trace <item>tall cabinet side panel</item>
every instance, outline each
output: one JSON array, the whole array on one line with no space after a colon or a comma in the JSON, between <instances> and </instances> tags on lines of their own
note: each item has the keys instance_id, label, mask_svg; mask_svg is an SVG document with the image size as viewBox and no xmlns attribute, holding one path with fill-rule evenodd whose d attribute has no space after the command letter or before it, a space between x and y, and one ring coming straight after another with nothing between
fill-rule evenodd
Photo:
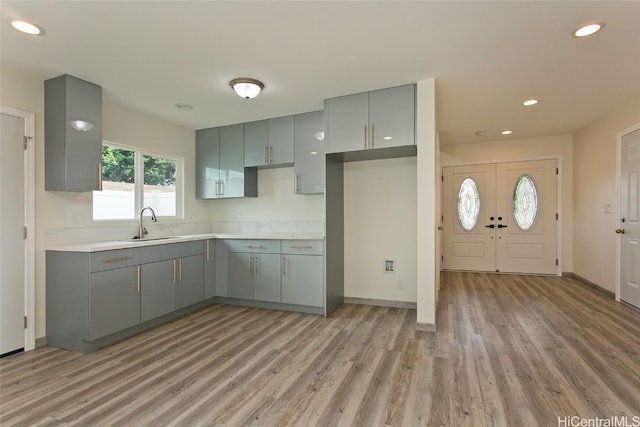
<instances>
[{"instance_id":1,"label":"tall cabinet side panel","mask_svg":"<svg viewBox=\"0 0 640 427\"><path fill-rule=\"evenodd\" d=\"M344 179L343 164L342 160L329 154L326 158L326 194L325 198L326 220L326 269L325 298L326 304L325 315L328 315L343 304L344 300Z\"/></svg>"}]
</instances>

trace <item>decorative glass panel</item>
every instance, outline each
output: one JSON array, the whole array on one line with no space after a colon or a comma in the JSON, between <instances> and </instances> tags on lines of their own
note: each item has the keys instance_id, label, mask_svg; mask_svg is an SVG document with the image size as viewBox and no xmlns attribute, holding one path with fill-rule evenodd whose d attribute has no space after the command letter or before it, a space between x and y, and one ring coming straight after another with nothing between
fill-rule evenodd
<instances>
[{"instance_id":1,"label":"decorative glass panel","mask_svg":"<svg viewBox=\"0 0 640 427\"><path fill-rule=\"evenodd\" d=\"M461 225L465 230L470 231L476 226L478 217L480 210L480 196L476 182L471 178L466 178L461 183L458 194L458 217Z\"/></svg>"},{"instance_id":2,"label":"decorative glass panel","mask_svg":"<svg viewBox=\"0 0 640 427\"><path fill-rule=\"evenodd\" d=\"M523 175L518 180L515 186L513 197L513 213L515 221L522 231L529 231L533 226L536 220L538 212L538 197L536 187L532 178L527 175Z\"/></svg>"}]
</instances>

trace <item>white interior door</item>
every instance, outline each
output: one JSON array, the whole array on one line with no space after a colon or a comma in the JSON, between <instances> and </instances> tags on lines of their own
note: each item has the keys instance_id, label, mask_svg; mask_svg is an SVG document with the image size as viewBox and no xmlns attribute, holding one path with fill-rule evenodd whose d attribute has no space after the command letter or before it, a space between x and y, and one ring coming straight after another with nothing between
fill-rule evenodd
<instances>
[{"instance_id":1,"label":"white interior door","mask_svg":"<svg viewBox=\"0 0 640 427\"><path fill-rule=\"evenodd\" d=\"M496 271L533 274L556 274L557 245L556 241L557 225L557 193L556 160L532 161L501 163L496 166L496 184L497 204L496 215L498 220L496 230L497 242Z\"/></svg>"},{"instance_id":2,"label":"white interior door","mask_svg":"<svg viewBox=\"0 0 640 427\"><path fill-rule=\"evenodd\" d=\"M619 242L620 264L620 299L628 303L640 308L640 129L621 137L620 163L620 186L619 190L620 222L617 232L620 236Z\"/></svg>"},{"instance_id":3,"label":"white interior door","mask_svg":"<svg viewBox=\"0 0 640 427\"><path fill-rule=\"evenodd\" d=\"M495 271L496 259L494 214L495 210L495 164L448 167L443 167L443 257L442 264L444 269L480 271Z\"/></svg>"},{"instance_id":4,"label":"white interior door","mask_svg":"<svg viewBox=\"0 0 640 427\"><path fill-rule=\"evenodd\" d=\"M25 222L24 183L24 157L23 140L25 129L24 119L2 114L1 119L0 166L0 188L1 192L0 201L0 355L12 352L24 348L25 336L23 321L25 310L25 246L23 234L23 229Z\"/></svg>"},{"instance_id":5,"label":"white interior door","mask_svg":"<svg viewBox=\"0 0 640 427\"><path fill-rule=\"evenodd\" d=\"M444 167L442 192L443 202L443 269L538 274L557 274L557 173L555 160L530 161Z\"/></svg>"}]
</instances>

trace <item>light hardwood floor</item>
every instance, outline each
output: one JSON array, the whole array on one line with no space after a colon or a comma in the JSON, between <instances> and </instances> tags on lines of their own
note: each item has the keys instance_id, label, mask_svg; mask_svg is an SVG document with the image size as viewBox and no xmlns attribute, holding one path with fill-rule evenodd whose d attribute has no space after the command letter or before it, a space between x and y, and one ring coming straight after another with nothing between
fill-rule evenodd
<instances>
[{"instance_id":1,"label":"light hardwood floor","mask_svg":"<svg viewBox=\"0 0 640 427\"><path fill-rule=\"evenodd\" d=\"M182 426L217 425L371 426L388 425L481 426L558 425L558 416L607 417L619 415L640 416L640 314L571 279L451 272L443 273L436 333L414 331L416 310L353 305L345 305L327 319L318 316L229 306L212 306L87 356L49 347L0 360L0 425L5 426L59 425Z\"/></svg>"}]
</instances>

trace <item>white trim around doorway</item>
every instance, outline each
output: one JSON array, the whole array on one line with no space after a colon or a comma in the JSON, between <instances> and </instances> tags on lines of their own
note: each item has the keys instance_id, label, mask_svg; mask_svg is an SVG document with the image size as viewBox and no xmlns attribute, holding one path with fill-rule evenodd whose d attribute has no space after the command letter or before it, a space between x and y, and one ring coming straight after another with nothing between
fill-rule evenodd
<instances>
[{"instance_id":1,"label":"white trim around doorway","mask_svg":"<svg viewBox=\"0 0 640 427\"><path fill-rule=\"evenodd\" d=\"M24 119L25 125L24 135L28 138L27 147L25 151L25 225L28 231L25 244L25 315L27 318L27 327L25 328L24 345L24 350L27 351L35 349L35 329L36 325L35 316L35 207L35 114L9 107L4 106L0 106L0 113Z\"/></svg>"}]
</instances>

